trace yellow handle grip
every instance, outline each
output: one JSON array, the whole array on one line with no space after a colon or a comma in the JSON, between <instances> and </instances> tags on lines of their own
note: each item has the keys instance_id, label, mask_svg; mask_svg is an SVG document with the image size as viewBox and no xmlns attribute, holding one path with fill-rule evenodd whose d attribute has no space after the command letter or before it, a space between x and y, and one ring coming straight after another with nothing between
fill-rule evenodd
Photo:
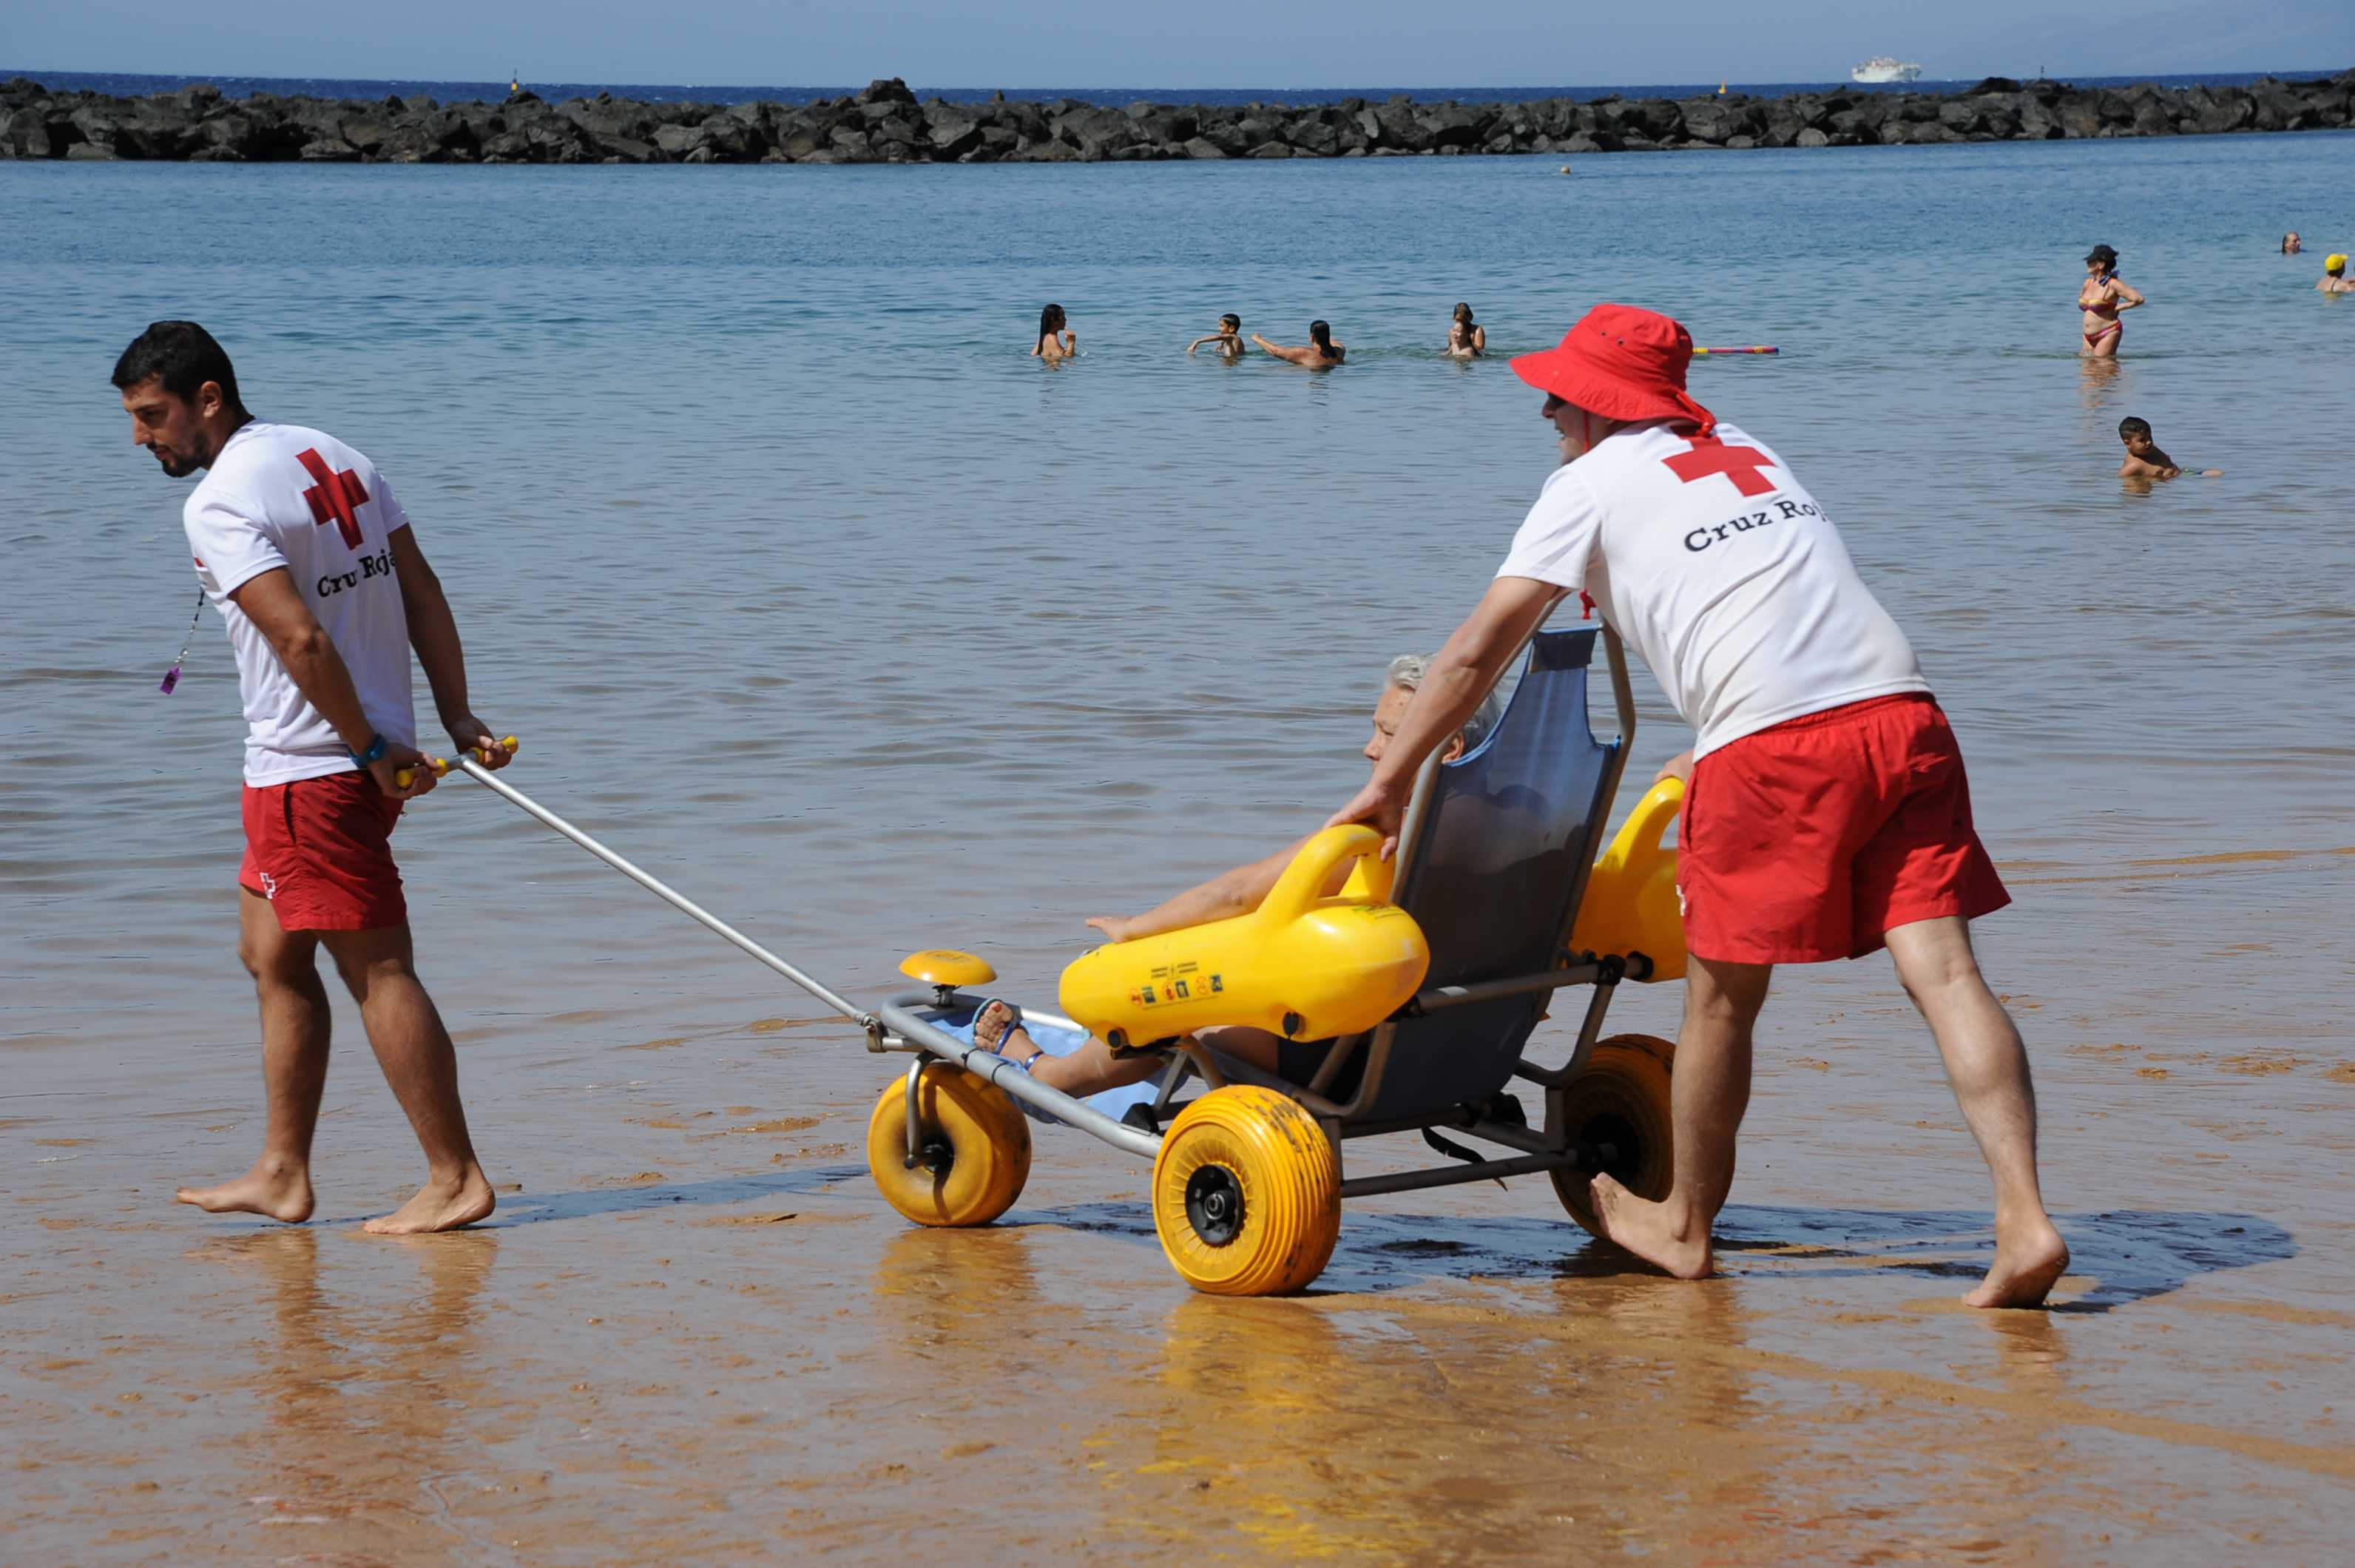
<instances>
[{"instance_id":1,"label":"yellow handle grip","mask_svg":"<svg viewBox=\"0 0 2355 1568\"><path fill-rule=\"evenodd\" d=\"M1394 864L1378 859L1383 836L1377 830L1360 823L1323 828L1304 845L1259 908L1258 919L1272 928L1285 925L1305 912L1323 897L1326 885L1335 869L1348 859L1362 859L1366 864L1368 890L1378 901L1387 900Z\"/></svg>"},{"instance_id":2,"label":"yellow handle grip","mask_svg":"<svg viewBox=\"0 0 2355 1568\"><path fill-rule=\"evenodd\" d=\"M424 763L437 776L445 775L453 764L450 760L428 756ZM404 767L397 771L395 780L397 786L404 790L410 788L414 779L414 768ZM519 741L516 736L510 735L501 739L499 744L511 755L519 750ZM488 753L478 749L476 753L485 763L488 760Z\"/></svg>"},{"instance_id":3,"label":"yellow handle grip","mask_svg":"<svg viewBox=\"0 0 2355 1568\"><path fill-rule=\"evenodd\" d=\"M1632 810L1597 865L1624 866L1642 852L1657 851L1669 827L1677 821L1687 787L1682 780L1672 777L1656 782Z\"/></svg>"}]
</instances>

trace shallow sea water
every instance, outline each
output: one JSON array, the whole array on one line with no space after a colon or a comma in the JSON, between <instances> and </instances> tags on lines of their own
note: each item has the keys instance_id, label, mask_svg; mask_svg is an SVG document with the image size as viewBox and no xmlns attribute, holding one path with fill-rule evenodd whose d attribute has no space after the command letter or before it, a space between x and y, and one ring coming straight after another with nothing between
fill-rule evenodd
<instances>
[{"instance_id":1,"label":"shallow sea water","mask_svg":"<svg viewBox=\"0 0 2355 1568\"><path fill-rule=\"evenodd\" d=\"M1234 1559L2316 1560L2355 1518L2347 995L2355 645L2343 468L2355 304L2311 293L2322 251L2355 248L2345 134L1921 149L1511 159L998 169L324 169L0 165L0 520L19 592L0 635L0 725L20 765L0 775L0 1498L48 1556L604 1562L950 1548L1007 1560L1135 1548ZM478 1235L384 1245L349 1226L404 1195L416 1155L347 1014L319 1140L323 1222L283 1233L172 1209L174 1182L241 1168L261 1127L250 994L232 957L239 721L229 650L209 611L176 696L155 694L191 602L173 484L130 444L105 372L145 320L193 315L225 340L257 411L336 430L393 476L461 615L479 712L527 741L512 780L856 997L883 994L901 952L943 943L988 953L1016 995L1044 1001L1093 912L1128 911L1312 827L1361 779L1364 712L1390 655L1434 646L1477 594L1551 459L1534 399L1503 364L1603 297L1672 310L1706 343L1777 343L1781 357L1698 362L1696 393L1790 458L1918 647L1969 755L1981 827L2019 898L1980 938L2037 1051L2051 1196L2079 1257L2059 1311L1995 1321L1946 1309L1987 1250L1984 1175L1882 962L1787 974L1768 1013L1724 1278L1689 1290L1620 1273L1534 1181L1352 1204L1324 1295L1241 1305L1188 1296L1157 1255L1137 1164L1051 1133L1010 1221L982 1234L911 1232L873 1194L858 1140L889 1065L707 935L463 781L415 805L400 836L425 975L453 1023L500 1216ZM2075 359L2077 256L2105 239L2148 297L2114 368ZM1351 362L1329 375L1179 354L1225 309L1282 342L1328 317ZM2126 412L2182 461L2227 472L2136 494L2113 477ZM1474 303L1500 359L1462 366L1433 354L1456 299ZM1045 299L1068 307L1084 356L1048 368L1023 355ZM1686 740L1644 677L1635 780ZM1673 1034L1672 987L1622 1000L1616 1025Z\"/></svg>"}]
</instances>

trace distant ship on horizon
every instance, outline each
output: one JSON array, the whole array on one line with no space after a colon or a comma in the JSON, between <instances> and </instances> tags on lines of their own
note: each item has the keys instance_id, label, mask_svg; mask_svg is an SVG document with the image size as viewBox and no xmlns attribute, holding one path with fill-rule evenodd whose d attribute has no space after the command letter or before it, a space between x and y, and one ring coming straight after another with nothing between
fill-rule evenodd
<instances>
[{"instance_id":1,"label":"distant ship on horizon","mask_svg":"<svg viewBox=\"0 0 2355 1568\"><path fill-rule=\"evenodd\" d=\"M1901 61L1892 57L1884 55L1871 58L1851 68L1851 80L1859 83L1874 84L1914 81L1923 75L1923 68L1919 63Z\"/></svg>"}]
</instances>

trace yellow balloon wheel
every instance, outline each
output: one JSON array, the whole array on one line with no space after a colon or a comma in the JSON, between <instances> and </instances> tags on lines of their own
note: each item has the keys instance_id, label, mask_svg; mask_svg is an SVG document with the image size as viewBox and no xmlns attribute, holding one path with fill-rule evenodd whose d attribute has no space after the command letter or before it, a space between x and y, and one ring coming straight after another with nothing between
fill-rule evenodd
<instances>
[{"instance_id":1,"label":"yellow balloon wheel","mask_svg":"<svg viewBox=\"0 0 2355 1568\"><path fill-rule=\"evenodd\" d=\"M1337 1155L1324 1131L1303 1107L1284 1094L1259 1086L1231 1085L1207 1093L1183 1111L1170 1127L1155 1161L1152 1193L1156 1231L1175 1270L1195 1289L1223 1296L1269 1296L1298 1291L1315 1279L1329 1261L1339 1229L1340 1177Z\"/></svg>"},{"instance_id":2,"label":"yellow balloon wheel","mask_svg":"<svg viewBox=\"0 0 2355 1568\"><path fill-rule=\"evenodd\" d=\"M1565 1089L1564 1118L1572 1145L1609 1146L1604 1169L1635 1195L1656 1201L1667 1197L1672 1178L1672 1130L1670 1093L1674 1042L1646 1035L1626 1034L1598 1040L1585 1066ZM1585 1173L1564 1169L1551 1173L1556 1191L1573 1220L1591 1233L1600 1235Z\"/></svg>"},{"instance_id":3,"label":"yellow balloon wheel","mask_svg":"<svg viewBox=\"0 0 2355 1568\"><path fill-rule=\"evenodd\" d=\"M870 1171L886 1200L906 1218L926 1226L964 1227L986 1225L1005 1212L1018 1198L1028 1174L1032 1146L1027 1120L1010 1097L993 1084L946 1062L925 1065L918 1087L919 1158L912 1169L907 1165L905 1079L896 1078L878 1101L870 1119L867 1147Z\"/></svg>"}]
</instances>

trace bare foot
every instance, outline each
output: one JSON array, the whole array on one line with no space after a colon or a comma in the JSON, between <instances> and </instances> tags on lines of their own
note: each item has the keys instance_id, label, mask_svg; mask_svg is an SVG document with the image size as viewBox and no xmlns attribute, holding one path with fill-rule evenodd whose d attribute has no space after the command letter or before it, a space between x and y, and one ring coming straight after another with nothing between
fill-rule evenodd
<instances>
[{"instance_id":1,"label":"bare foot","mask_svg":"<svg viewBox=\"0 0 2355 1568\"><path fill-rule=\"evenodd\" d=\"M2071 1256L2065 1243L2046 1217L2039 1213L2031 1223L2009 1227L1998 1226L1996 1259L1980 1285L1962 1298L1966 1306L1983 1308L2025 1307L2040 1305L2066 1269Z\"/></svg>"},{"instance_id":2,"label":"bare foot","mask_svg":"<svg viewBox=\"0 0 2355 1568\"><path fill-rule=\"evenodd\" d=\"M369 1233L390 1235L416 1234L443 1232L473 1224L491 1215L496 1206L495 1193L479 1168L470 1165L464 1176L455 1184L429 1183L395 1212L365 1222L362 1229Z\"/></svg>"},{"instance_id":3,"label":"bare foot","mask_svg":"<svg viewBox=\"0 0 2355 1568\"><path fill-rule=\"evenodd\" d=\"M1671 1219L1668 1205L1636 1198L1609 1175L1597 1175L1591 1179L1590 1191L1599 1227L1607 1240L1679 1279L1697 1280L1708 1277L1713 1269L1710 1239L1705 1228L1698 1236L1680 1232Z\"/></svg>"},{"instance_id":4,"label":"bare foot","mask_svg":"<svg viewBox=\"0 0 2355 1568\"><path fill-rule=\"evenodd\" d=\"M287 1223L299 1223L308 1219L314 1211L314 1195L306 1166L264 1157L241 1178L207 1189L180 1188L176 1190L176 1200L212 1212L252 1212Z\"/></svg>"}]
</instances>

